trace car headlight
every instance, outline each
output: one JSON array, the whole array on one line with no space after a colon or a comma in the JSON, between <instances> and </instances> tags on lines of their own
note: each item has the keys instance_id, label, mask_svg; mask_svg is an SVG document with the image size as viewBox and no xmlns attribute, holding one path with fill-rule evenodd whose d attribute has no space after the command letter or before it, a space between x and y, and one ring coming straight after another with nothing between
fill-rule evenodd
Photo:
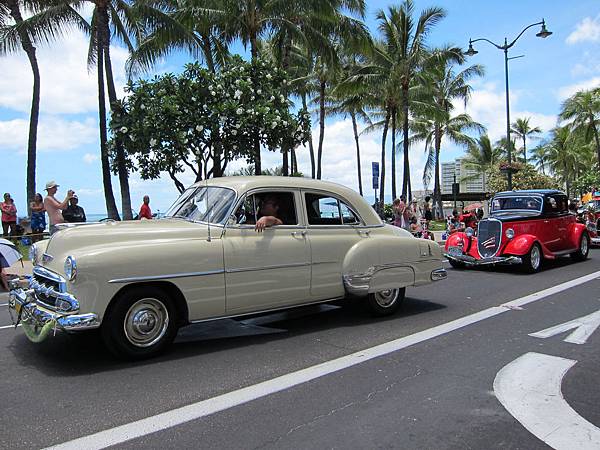
<instances>
[{"instance_id":1,"label":"car headlight","mask_svg":"<svg viewBox=\"0 0 600 450\"><path fill-rule=\"evenodd\" d=\"M65 261L64 266L64 272L66 277L69 281L73 281L76 277L77 273L77 267L75 259L72 256L68 256Z\"/></svg>"},{"instance_id":2,"label":"car headlight","mask_svg":"<svg viewBox=\"0 0 600 450\"><path fill-rule=\"evenodd\" d=\"M466 236L470 238L471 237L474 235L474 231L473 228L469 227L467 227L465 231Z\"/></svg>"},{"instance_id":3,"label":"car headlight","mask_svg":"<svg viewBox=\"0 0 600 450\"><path fill-rule=\"evenodd\" d=\"M35 245L31 245L28 252L29 258L33 265L36 265L37 263L37 248Z\"/></svg>"},{"instance_id":4,"label":"car headlight","mask_svg":"<svg viewBox=\"0 0 600 450\"><path fill-rule=\"evenodd\" d=\"M505 232L505 236L509 239L513 239L515 235L515 233L513 229L512 228L508 228Z\"/></svg>"}]
</instances>

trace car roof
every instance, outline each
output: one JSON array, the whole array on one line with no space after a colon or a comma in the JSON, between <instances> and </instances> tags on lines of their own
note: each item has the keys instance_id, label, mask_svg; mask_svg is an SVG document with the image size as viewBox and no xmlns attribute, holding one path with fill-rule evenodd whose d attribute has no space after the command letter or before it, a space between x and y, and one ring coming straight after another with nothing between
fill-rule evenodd
<instances>
[{"instance_id":1,"label":"car roof","mask_svg":"<svg viewBox=\"0 0 600 450\"><path fill-rule=\"evenodd\" d=\"M499 192L494 196L501 197L506 197L520 195L540 195L544 196L560 194L558 195L566 195L562 191L554 189L532 189L530 190L520 190Z\"/></svg>"},{"instance_id":2,"label":"car roof","mask_svg":"<svg viewBox=\"0 0 600 450\"><path fill-rule=\"evenodd\" d=\"M197 187L206 185L211 186L219 186L233 189L240 195L250 190L262 188L285 189L300 189L324 191L340 197L350 203L350 204L362 218L366 225L378 225L382 223L380 218L366 200L353 190L345 186L331 182L302 177L268 176L232 176L228 177L220 177L198 182L192 186Z\"/></svg>"}]
</instances>

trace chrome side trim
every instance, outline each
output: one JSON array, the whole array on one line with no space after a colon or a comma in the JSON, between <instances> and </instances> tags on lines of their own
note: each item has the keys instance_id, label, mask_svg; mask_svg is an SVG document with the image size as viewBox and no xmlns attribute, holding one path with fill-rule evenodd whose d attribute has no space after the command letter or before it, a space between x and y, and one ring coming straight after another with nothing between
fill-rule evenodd
<instances>
[{"instance_id":1,"label":"chrome side trim","mask_svg":"<svg viewBox=\"0 0 600 450\"><path fill-rule=\"evenodd\" d=\"M223 274L225 271L221 269L217 270L198 272L181 273L175 274L155 275L134 277L114 279L109 280L108 283L127 283L145 281L163 280L168 279L192 277Z\"/></svg>"},{"instance_id":2,"label":"chrome side trim","mask_svg":"<svg viewBox=\"0 0 600 450\"><path fill-rule=\"evenodd\" d=\"M447 278L447 272L446 270L442 268L443 269L438 269L431 272L431 280L434 281L439 281Z\"/></svg>"},{"instance_id":3,"label":"chrome side trim","mask_svg":"<svg viewBox=\"0 0 600 450\"><path fill-rule=\"evenodd\" d=\"M308 262L306 263L293 263L276 265L268 266L258 266L254 267L240 268L226 269L225 272L228 273L236 273L254 271L268 270L284 268L303 267L312 265Z\"/></svg>"},{"instance_id":4,"label":"chrome side trim","mask_svg":"<svg viewBox=\"0 0 600 450\"><path fill-rule=\"evenodd\" d=\"M326 303L344 299L346 297L343 296L330 298L324 300L320 300L308 303L304 303L279 307L263 310L243 313L228 315L219 316L202 319L194 320L189 322L190 324L194 324L218 320L249 316L260 315L272 312L281 311L285 310L298 308Z\"/></svg>"}]
</instances>

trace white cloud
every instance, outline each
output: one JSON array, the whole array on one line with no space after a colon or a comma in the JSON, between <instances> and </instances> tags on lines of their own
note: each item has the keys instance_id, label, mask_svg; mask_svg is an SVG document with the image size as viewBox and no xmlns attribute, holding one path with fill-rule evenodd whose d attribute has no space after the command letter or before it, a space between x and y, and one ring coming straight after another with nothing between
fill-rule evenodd
<instances>
[{"instance_id":1,"label":"white cloud","mask_svg":"<svg viewBox=\"0 0 600 450\"><path fill-rule=\"evenodd\" d=\"M566 42L568 44L573 44L586 41L593 42L600 42L600 14L594 20L590 17L586 17L580 22L576 26L575 30L567 37Z\"/></svg>"},{"instance_id":2,"label":"white cloud","mask_svg":"<svg viewBox=\"0 0 600 450\"><path fill-rule=\"evenodd\" d=\"M504 90L497 91L496 85L487 83L481 86L481 88L476 87L465 110L462 105L455 105L458 112L466 111L476 121L485 126L492 141L498 140L506 135L506 100ZM519 108L519 103L521 98L527 98L526 93L510 91L510 100L511 112L510 110L511 124L518 118L522 118L529 117L531 127L539 126L543 132L547 132L556 125L556 116L539 113L526 110Z\"/></svg>"},{"instance_id":3,"label":"white cloud","mask_svg":"<svg viewBox=\"0 0 600 450\"><path fill-rule=\"evenodd\" d=\"M37 54L40 68L41 90L41 111L50 114L77 114L98 110L97 89L97 73L95 67L88 73L87 64L88 38L79 30L70 30L65 37L49 46L38 47ZM2 58L2 75L0 79L0 107L28 113L31 105L33 78L28 60L23 51ZM112 64L118 96L123 96L122 89L125 83L124 65L128 54L124 48L111 46Z\"/></svg>"},{"instance_id":4,"label":"white cloud","mask_svg":"<svg viewBox=\"0 0 600 450\"><path fill-rule=\"evenodd\" d=\"M600 76L598 76L581 82L570 85L564 86L558 89L557 94L558 99L562 101L565 100L577 92L582 90L586 90L600 86Z\"/></svg>"},{"instance_id":5,"label":"white cloud","mask_svg":"<svg viewBox=\"0 0 600 450\"><path fill-rule=\"evenodd\" d=\"M54 151L71 150L96 141L98 133L97 123L94 119L88 118L81 121L74 120L70 121L51 116L41 116L39 121L37 147L41 151ZM20 153L26 153L29 125L29 121L24 119L15 119L6 121L0 121L0 151L5 150L15 150Z\"/></svg>"},{"instance_id":6,"label":"white cloud","mask_svg":"<svg viewBox=\"0 0 600 450\"><path fill-rule=\"evenodd\" d=\"M90 153L86 153L83 157L83 161L87 164L92 164L98 160L99 159L98 155Z\"/></svg>"}]
</instances>

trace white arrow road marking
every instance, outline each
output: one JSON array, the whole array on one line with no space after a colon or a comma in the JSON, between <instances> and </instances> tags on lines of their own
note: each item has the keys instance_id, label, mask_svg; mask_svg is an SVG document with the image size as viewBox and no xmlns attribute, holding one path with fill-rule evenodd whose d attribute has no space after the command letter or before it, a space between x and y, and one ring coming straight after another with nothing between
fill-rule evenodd
<instances>
[{"instance_id":1,"label":"white arrow road marking","mask_svg":"<svg viewBox=\"0 0 600 450\"><path fill-rule=\"evenodd\" d=\"M563 341L575 344L585 344L587 340L600 325L600 310L599 310L591 314L573 320L568 322L556 325L534 333L529 334L529 336L540 338L548 338L563 333L572 329L576 329Z\"/></svg>"},{"instance_id":2,"label":"white arrow road marking","mask_svg":"<svg viewBox=\"0 0 600 450\"><path fill-rule=\"evenodd\" d=\"M493 384L495 395L510 414L514 417L531 433L551 447L559 450L596 449L600 448L600 429L576 413L563 398L561 390L562 379L567 372L577 361L536 353L527 353L502 368L498 373Z\"/></svg>"}]
</instances>

